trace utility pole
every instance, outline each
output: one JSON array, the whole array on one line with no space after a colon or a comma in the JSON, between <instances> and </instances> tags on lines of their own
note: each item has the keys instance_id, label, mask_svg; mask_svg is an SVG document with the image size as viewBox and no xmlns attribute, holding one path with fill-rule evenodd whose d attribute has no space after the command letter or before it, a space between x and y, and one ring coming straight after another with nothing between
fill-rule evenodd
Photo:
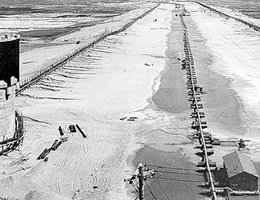
<instances>
[{"instance_id":1,"label":"utility pole","mask_svg":"<svg viewBox=\"0 0 260 200\"><path fill-rule=\"evenodd\" d=\"M138 166L138 170L139 174L138 172L139 186L139 200L143 200L144 198L144 183L143 185L144 178L143 169L144 167L142 163L141 162Z\"/></svg>"},{"instance_id":2,"label":"utility pole","mask_svg":"<svg viewBox=\"0 0 260 200\"><path fill-rule=\"evenodd\" d=\"M156 172L155 170L151 170L147 168L146 168L145 164L139 163L139 164L136 171L135 172L132 176L131 178L125 179L124 180L125 182L128 181L130 185L131 184L136 187L133 182L137 177L138 179L138 184L137 189L139 200L144 200L144 180L146 180L148 178L154 178L155 172Z\"/></svg>"}]
</instances>

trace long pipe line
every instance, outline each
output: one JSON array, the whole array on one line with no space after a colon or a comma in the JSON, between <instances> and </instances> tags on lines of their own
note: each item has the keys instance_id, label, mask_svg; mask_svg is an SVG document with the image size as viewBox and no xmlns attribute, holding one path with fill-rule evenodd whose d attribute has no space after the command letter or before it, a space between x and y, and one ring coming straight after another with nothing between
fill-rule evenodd
<instances>
[{"instance_id":1,"label":"long pipe line","mask_svg":"<svg viewBox=\"0 0 260 200\"><path fill-rule=\"evenodd\" d=\"M209 163L207 149L203 132L199 110L198 104L196 96L195 84L193 78L192 72L190 73L191 79L192 91L194 99L195 104L195 108L197 113L199 128L199 132L201 137L203 148L205 158L206 168L208 173L209 179L209 181L213 198L213 200L217 200L217 197L214 184L213 178ZM192 68L195 71L193 60L193 58L191 54L190 46L188 40L188 34L187 29L182 16L180 15L181 20L184 26L183 26L185 34L184 39L185 47L187 51L188 56L188 60L191 61L192 59L192 62L189 62L189 66L190 72Z\"/></svg>"}]
</instances>

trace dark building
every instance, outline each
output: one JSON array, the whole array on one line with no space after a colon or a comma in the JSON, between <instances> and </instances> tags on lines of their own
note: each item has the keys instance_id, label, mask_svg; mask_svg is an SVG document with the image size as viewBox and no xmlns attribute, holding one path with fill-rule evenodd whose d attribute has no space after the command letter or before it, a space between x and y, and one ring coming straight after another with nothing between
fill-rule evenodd
<instances>
[{"instance_id":1,"label":"dark building","mask_svg":"<svg viewBox=\"0 0 260 200\"><path fill-rule=\"evenodd\" d=\"M254 165L250 158L242 153L237 151L235 151L223 157L224 163L224 168L226 171L228 178L227 184L232 190L239 191L257 191L258 189L258 175L257 173Z\"/></svg>"},{"instance_id":2,"label":"dark building","mask_svg":"<svg viewBox=\"0 0 260 200\"><path fill-rule=\"evenodd\" d=\"M10 77L13 76L19 81L20 76L19 67L19 37L15 35L11 35L3 34L5 35L0 35L0 80L4 80L10 87Z\"/></svg>"}]
</instances>

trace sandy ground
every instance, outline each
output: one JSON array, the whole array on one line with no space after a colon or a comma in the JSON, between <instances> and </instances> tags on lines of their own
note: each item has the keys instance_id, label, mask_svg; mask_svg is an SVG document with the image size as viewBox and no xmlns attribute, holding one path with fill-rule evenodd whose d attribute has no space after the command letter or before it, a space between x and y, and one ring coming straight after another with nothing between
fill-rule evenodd
<instances>
[{"instance_id":1,"label":"sandy ground","mask_svg":"<svg viewBox=\"0 0 260 200\"><path fill-rule=\"evenodd\" d=\"M143 123L138 122L146 118L152 120L158 115L152 111L141 112L148 105L147 101L159 85L157 80L164 66L167 35L170 30L173 6L163 5L133 25L127 31L115 36L111 36L78 56L58 70L31 88L25 91L18 100L20 104L19 106L25 117L26 131L22 155L31 152L28 161L19 166L3 170L3 189L0 196L23 198L30 192L44 199L51 199L47 196L52 194L52 199L58 198L79 199L126 199L130 198L125 189L125 184L122 180L132 173L132 169L125 161L129 154L141 144L135 143L135 132L139 130ZM57 151L51 152L48 162L40 162L36 159L43 149L51 145L55 139L59 138L58 126L62 126L65 130L73 123L78 123L87 135L87 139L83 139L79 132L67 135L68 139ZM118 119L125 117L138 116L137 122L122 121ZM26 170L13 174L14 171L21 169L22 165ZM15 154L4 160L7 164L9 159L15 159ZM22 188L21 184L27 186ZM157 22L153 22L156 17ZM165 115L165 120L169 116Z\"/></svg>"}]
</instances>

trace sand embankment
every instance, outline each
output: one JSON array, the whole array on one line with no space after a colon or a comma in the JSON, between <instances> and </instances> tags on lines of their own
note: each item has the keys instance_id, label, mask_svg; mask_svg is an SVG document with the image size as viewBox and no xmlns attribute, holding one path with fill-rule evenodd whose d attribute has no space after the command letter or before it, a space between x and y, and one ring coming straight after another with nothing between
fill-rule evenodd
<instances>
[{"instance_id":1,"label":"sand embankment","mask_svg":"<svg viewBox=\"0 0 260 200\"><path fill-rule=\"evenodd\" d=\"M204 7L209 9L210 10L227 18L231 18L236 20L237 21L249 26L250 27L258 31L260 31L260 20L252 17L233 10L228 8L212 6L213 5L208 5L200 2L196 2L199 4Z\"/></svg>"},{"instance_id":2,"label":"sand embankment","mask_svg":"<svg viewBox=\"0 0 260 200\"><path fill-rule=\"evenodd\" d=\"M96 43L108 36L119 32L124 30L131 25L136 21L144 16L153 10L158 4L149 3L141 5L139 9L133 10L119 16L113 17L101 24L98 24L94 26L82 28L78 31L62 36L56 39L52 42L52 46L48 47L40 48L33 49L33 50L21 53L20 59L21 67L21 79L20 83L22 86L29 82L30 80L34 79L45 72L56 67L61 63L66 62L76 54ZM57 42L57 46L53 45ZM69 42L71 44L65 44ZM75 44L78 42L80 44ZM64 45L61 44L64 42Z\"/></svg>"}]
</instances>

